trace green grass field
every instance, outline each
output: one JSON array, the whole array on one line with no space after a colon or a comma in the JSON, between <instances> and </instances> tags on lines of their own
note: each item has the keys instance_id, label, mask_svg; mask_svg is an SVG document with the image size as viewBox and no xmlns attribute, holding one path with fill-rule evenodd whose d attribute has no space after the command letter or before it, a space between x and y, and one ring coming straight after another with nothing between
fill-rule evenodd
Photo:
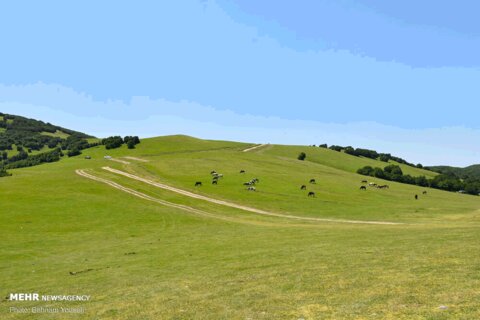
<instances>
[{"instance_id":1,"label":"green grass field","mask_svg":"<svg viewBox=\"0 0 480 320\"><path fill-rule=\"evenodd\" d=\"M37 292L41 294L84 294L93 296L89 302L14 302L3 299L0 304L0 319L32 319L32 315L10 314L9 307L50 306L85 306L85 314L70 316L76 319L480 319L480 257L477 253L480 242L480 197L470 196L389 182L389 190L358 190L364 177L355 173L357 168L367 165L384 167L385 163L314 147L269 145L250 152L241 152L253 144L222 141L207 141L184 136L170 136L142 140L135 150L122 149L106 150L101 146L82 151L84 155L34 167L12 170L13 176L0 179L1 232L0 237L0 285L3 298L12 292ZM178 188L213 198L277 213L305 218L349 219L360 222L373 221L400 223L395 225L380 225L302 220L262 215L189 197L106 171L105 165ZM151 197L190 207L212 215L204 216L143 199L75 174L77 168ZM242 183L256 177L260 179L256 192L247 192ZM432 172L403 166L405 174L432 176ZM211 169L224 174L217 185L211 185ZM35 319L66 319L65 315L36 315ZM306 162L295 159L301 150L307 153ZM129 164L104 159L105 154ZM315 198L306 197L311 190L317 194ZM202 181L203 187L194 187L195 181ZM308 191L299 190L302 183L307 185ZM307 183L312 177L318 182L314 185ZM90 270L75 275L69 273Z\"/></svg>"}]
</instances>

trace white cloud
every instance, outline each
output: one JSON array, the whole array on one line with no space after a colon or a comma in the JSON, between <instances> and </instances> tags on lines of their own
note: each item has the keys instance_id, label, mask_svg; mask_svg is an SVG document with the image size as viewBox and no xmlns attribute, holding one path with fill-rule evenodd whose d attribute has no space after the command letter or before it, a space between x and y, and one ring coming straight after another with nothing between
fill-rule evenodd
<instances>
[{"instance_id":1,"label":"white cloud","mask_svg":"<svg viewBox=\"0 0 480 320\"><path fill-rule=\"evenodd\" d=\"M480 130L463 127L449 127L413 130L387 126L372 122L360 122L344 124L324 123L317 121L290 120L273 117L264 117L237 113L227 110L220 110L193 102L185 101L174 102L161 99L151 99L147 97L132 97L128 103L120 101L96 101L87 95L62 86L39 83L25 86L10 86L0 85L0 112L22 115L43 120L76 130L85 132L101 137L116 134L124 135L133 134L145 137L173 134L186 134L202 138L254 142L262 142L286 144L318 144L323 143L345 145L375 149L380 152L388 152L414 162L420 162L427 165L444 164L464 166L477 163L480 156Z\"/></svg>"}]
</instances>

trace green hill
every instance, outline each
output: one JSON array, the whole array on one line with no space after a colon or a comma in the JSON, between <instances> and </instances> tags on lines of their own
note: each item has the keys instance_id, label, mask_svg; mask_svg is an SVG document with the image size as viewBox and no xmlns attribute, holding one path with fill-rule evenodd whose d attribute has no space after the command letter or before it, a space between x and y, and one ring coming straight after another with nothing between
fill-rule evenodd
<instances>
[{"instance_id":1,"label":"green hill","mask_svg":"<svg viewBox=\"0 0 480 320\"><path fill-rule=\"evenodd\" d=\"M476 164L478 165L473 165L463 168L448 166L433 166L427 167L431 170L439 173L450 174L450 173L455 175L463 179L473 178L478 179L480 179L480 164Z\"/></svg>"},{"instance_id":2,"label":"green hill","mask_svg":"<svg viewBox=\"0 0 480 320\"><path fill-rule=\"evenodd\" d=\"M362 165L385 166L384 162L313 147L266 145L244 153L252 144L197 139L185 136L168 136L142 140L133 150L125 146L107 151L102 145L83 150L85 154L38 166L11 170L13 177L0 178L1 228L0 266L3 296L16 292L38 292L42 294L91 294L90 302L50 302L49 306L85 307L78 319L369 319L474 319L480 317L478 269L480 258L474 253L480 244L480 197L409 185L368 177L369 182L389 185L388 189L368 188L360 191L364 177L355 173ZM36 306L35 302L2 301L1 319L30 319L30 315L12 314L6 308ZM401 164L402 169L412 175L435 176L433 172ZM258 177L255 191L248 191L244 183ZM213 184L212 170L224 176ZM296 160L302 150L308 155L305 161Z\"/></svg>"},{"instance_id":3,"label":"green hill","mask_svg":"<svg viewBox=\"0 0 480 320\"><path fill-rule=\"evenodd\" d=\"M30 166L46 162L58 161L62 155L62 150L82 149L95 144L94 142L95 138L86 134L57 126L45 122L14 115L0 113L0 168L13 168Z\"/></svg>"}]
</instances>

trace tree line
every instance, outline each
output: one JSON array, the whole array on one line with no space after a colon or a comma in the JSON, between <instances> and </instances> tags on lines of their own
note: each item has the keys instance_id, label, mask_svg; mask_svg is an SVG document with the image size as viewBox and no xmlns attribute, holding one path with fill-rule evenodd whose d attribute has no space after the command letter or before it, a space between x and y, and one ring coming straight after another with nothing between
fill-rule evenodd
<instances>
[{"instance_id":1,"label":"tree line","mask_svg":"<svg viewBox=\"0 0 480 320\"><path fill-rule=\"evenodd\" d=\"M394 156L389 153L378 153L378 151L361 148L354 148L350 146L345 147L337 145L331 145L330 147L326 144L320 144L319 147L323 148L327 148L331 150L339 152L343 152L347 154L359 157L364 157L376 160L379 160L383 162L388 162L391 160L403 164L410 166L419 168L423 168L423 164L418 164L416 165L405 160L399 157Z\"/></svg>"},{"instance_id":2,"label":"tree line","mask_svg":"<svg viewBox=\"0 0 480 320\"><path fill-rule=\"evenodd\" d=\"M413 176L403 174L402 169L397 165L392 165L387 166L382 169L377 167L366 166L357 170L357 173L364 175L397 182L421 186L422 187L429 187L449 191L457 192L459 191L474 195L480 195L480 179L472 178L462 179L452 173L440 174L430 179L423 176L411 177Z\"/></svg>"},{"instance_id":3,"label":"tree line","mask_svg":"<svg viewBox=\"0 0 480 320\"><path fill-rule=\"evenodd\" d=\"M102 145L105 145L106 150L118 148L125 144L127 145L128 149L134 149L136 145L140 143L140 140L138 136L126 136L123 138L120 136L112 136L101 140Z\"/></svg>"}]
</instances>

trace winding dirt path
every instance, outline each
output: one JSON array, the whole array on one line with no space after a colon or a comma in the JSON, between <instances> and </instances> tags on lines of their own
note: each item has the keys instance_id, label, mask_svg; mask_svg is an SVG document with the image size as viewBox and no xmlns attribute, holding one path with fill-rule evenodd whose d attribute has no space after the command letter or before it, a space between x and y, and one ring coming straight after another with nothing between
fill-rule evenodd
<instances>
[{"instance_id":1,"label":"winding dirt path","mask_svg":"<svg viewBox=\"0 0 480 320\"><path fill-rule=\"evenodd\" d=\"M113 181L98 177L88 173L83 170L78 169L74 172L79 175L86 178L99 182L106 184L112 187L130 194L145 200L155 202L168 207L179 209L195 214L212 218L236 222L243 222L245 221L216 215L200 210L184 205L177 204L156 198L152 197L148 195L132 189L123 186Z\"/></svg>"},{"instance_id":2,"label":"winding dirt path","mask_svg":"<svg viewBox=\"0 0 480 320\"><path fill-rule=\"evenodd\" d=\"M248 148L243 150L243 152L247 152L255 150L262 147L267 146L267 144L261 144L259 145L258 145L251 147Z\"/></svg>"},{"instance_id":3,"label":"winding dirt path","mask_svg":"<svg viewBox=\"0 0 480 320\"><path fill-rule=\"evenodd\" d=\"M128 165L129 163L130 165L130 162L114 158L111 158L108 160L112 161Z\"/></svg>"},{"instance_id":4,"label":"winding dirt path","mask_svg":"<svg viewBox=\"0 0 480 320\"><path fill-rule=\"evenodd\" d=\"M303 217L284 214L270 212L246 206L241 205L227 201L215 199L194 193L150 180L119 170L108 167L103 167L101 168L112 173L124 176L159 188L181 194L189 197L206 201L213 203L238 209L258 214L269 216L285 218L306 221L328 222L339 223L360 224L383 225L402 225L403 223L379 221L368 221L356 220L334 219L325 218Z\"/></svg>"},{"instance_id":5,"label":"winding dirt path","mask_svg":"<svg viewBox=\"0 0 480 320\"><path fill-rule=\"evenodd\" d=\"M137 157L127 156L123 157L123 158L136 161L140 162L144 162L145 163L150 161L148 160L142 159Z\"/></svg>"}]
</instances>

